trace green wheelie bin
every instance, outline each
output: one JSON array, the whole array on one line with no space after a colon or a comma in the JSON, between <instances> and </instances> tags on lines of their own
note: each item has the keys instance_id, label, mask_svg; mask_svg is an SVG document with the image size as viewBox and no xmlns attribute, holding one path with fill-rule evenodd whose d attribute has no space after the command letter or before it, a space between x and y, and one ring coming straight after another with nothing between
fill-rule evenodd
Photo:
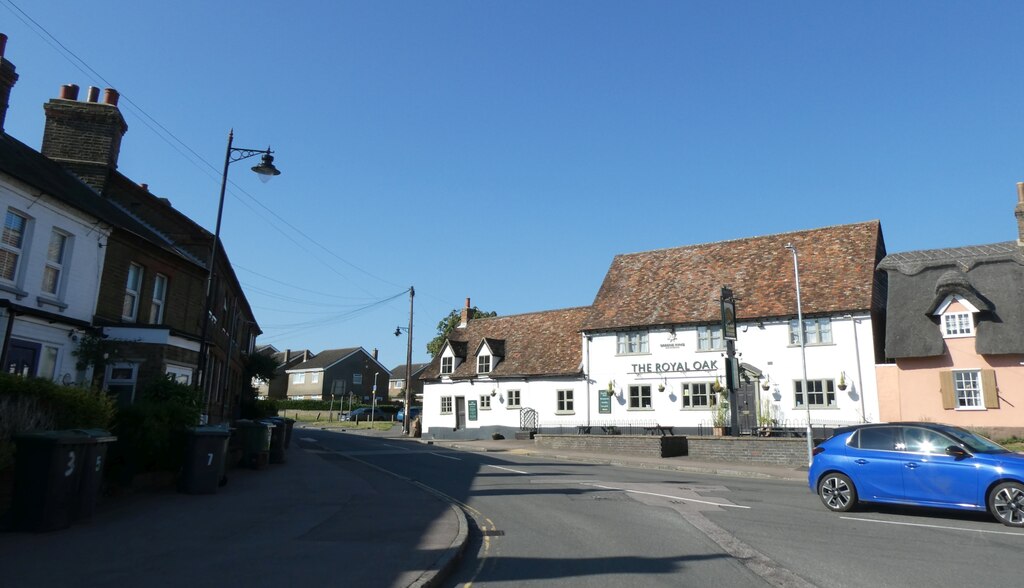
<instances>
[{"instance_id":1,"label":"green wheelie bin","mask_svg":"<svg viewBox=\"0 0 1024 588\"><path fill-rule=\"evenodd\" d=\"M269 451L269 462L275 464L284 463L286 460L285 448L286 436L286 427L283 419L276 417L264 419L260 422L264 423L271 427L271 439Z\"/></svg>"},{"instance_id":2,"label":"green wheelie bin","mask_svg":"<svg viewBox=\"0 0 1024 588\"><path fill-rule=\"evenodd\" d=\"M79 505L80 482L88 447L96 442L85 434L65 430L61 431L35 431L13 436L16 447L15 482L12 506L14 529L22 531L48 531L66 528L71 525Z\"/></svg>"},{"instance_id":3,"label":"green wheelie bin","mask_svg":"<svg viewBox=\"0 0 1024 588\"><path fill-rule=\"evenodd\" d=\"M214 494L226 479L225 472L230 431L226 426L196 426L186 432L186 455L178 487L181 492L189 494Z\"/></svg>"},{"instance_id":4,"label":"green wheelie bin","mask_svg":"<svg viewBox=\"0 0 1024 588\"><path fill-rule=\"evenodd\" d=\"M236 432L241 441L242 451L242 464L253 469L265 469L269 463L269 456L271 445L271 425L258 421L243 419L235 422Z\"/></svg>"},{"instance_id":5,"label":"green wheelie bin","mask_svg":"<svg viewBox=\"0 0 1024 588\"><path fill-rule=\"evenodd\" d=\"M85 446L83 466L80 482L79 500L74 518L76 521L83 522L91 519L98 504L103 482L103 475L109 445L118 439L109 432L102 429L76 429L71 432L85 435L91 439L90 443Z\"/></svg>"}]
</instances>

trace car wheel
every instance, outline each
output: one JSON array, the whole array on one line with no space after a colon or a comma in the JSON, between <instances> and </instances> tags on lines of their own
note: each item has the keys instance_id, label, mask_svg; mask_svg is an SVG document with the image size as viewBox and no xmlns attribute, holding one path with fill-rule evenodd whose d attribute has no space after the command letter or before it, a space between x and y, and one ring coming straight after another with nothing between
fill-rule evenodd
<instances>
[{"instance_id":1,"label":"car wheel","mask_svg":"<svg viewBox=\"0 0 1024 588\"><path fill-rule=\"evenodd\" d=\"M1005 525L1013 527L1024 527L1024 485L1017 482L1006 482L998 485L990 492L988 499L988 506L991 513L997 520Z\"/></svg>"},{"instance_id":2,"label":"car wheel","mask_svg":"<svg viewBox=\"0 0 1024 588\"><path fill-rule=\"evenodd\" d=\"M823 504L830 510L836 512L849 512L857 503L857 492L853 483L846 475L834 472L825 475L818 484L818 494Z\"/></svg>"}]
</instances>

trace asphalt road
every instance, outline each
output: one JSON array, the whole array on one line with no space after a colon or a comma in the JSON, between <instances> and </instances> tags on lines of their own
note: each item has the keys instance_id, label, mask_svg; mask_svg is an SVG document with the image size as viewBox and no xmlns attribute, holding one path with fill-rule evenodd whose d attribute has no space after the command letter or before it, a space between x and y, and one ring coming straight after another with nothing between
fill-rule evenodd
<instances>
[{"instance_id":1,"label":"asphalt road","mask_svg":"<svg viewBox=\"0 0 1024 588\"><path fill-rule=\"evenodd\" d=\"M587 586L621 584L636 586L820 586L824 587L1015 586L1020 584L1019 554L1024 545L1024 532L1004 527L983 514L868 507L843 516L825 511L805 484L578 463L523 455L455 451L406 440L382 439L318 431L321 443L350 457L409 478L463 506L477 528L461 564L446 586Z\"/></svg>"}]
</instances>

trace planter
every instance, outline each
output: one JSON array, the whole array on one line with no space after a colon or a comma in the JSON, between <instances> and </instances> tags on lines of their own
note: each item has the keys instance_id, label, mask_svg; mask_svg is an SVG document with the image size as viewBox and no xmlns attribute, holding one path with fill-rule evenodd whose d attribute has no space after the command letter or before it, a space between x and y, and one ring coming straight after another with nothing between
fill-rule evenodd
<instances>
[{"instance_id":1,"label":"planter","mask_svg":"<svg viewBox=\"0 0 1024 588\"><path fill-rule=\"evenodd\" d=\"M726 436L730 434L730 426L713 426L713 436Z\"/></svg>"}]
</instances>

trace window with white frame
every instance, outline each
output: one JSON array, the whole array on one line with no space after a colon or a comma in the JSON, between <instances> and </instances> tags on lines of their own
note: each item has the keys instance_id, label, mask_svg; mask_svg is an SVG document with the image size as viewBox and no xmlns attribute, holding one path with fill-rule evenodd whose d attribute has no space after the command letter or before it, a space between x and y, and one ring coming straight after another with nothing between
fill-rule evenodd
<instances>
[{"instance_id":1,"label":"window with white frame","mask_svg":"<svg viewBox=\"0 0 1024 588\"><path fill-rule=\"evenodd\" d=\"M139 306L139 299L143 274L143 267L132 262L129 267L128 276L126 282L125 292L122 313L122 318L126 320L132 321L136 320Z\"/></svg>"},{"instance_id":2,"label":"window with white frame","mask_svg":"<svg viewBox=\"0 0 1024 588\"><path fill-rule=\"evenodd\" d=\"M722 327L720 326L701 326L697 328L698 343L697 348L700 351L720 350L725 349L725 344L723 336Z\"/></svg>"},{"instance_id":3,"label":"window with white frame","mask_svg":"<svg viewBox=\"0 0 1024 588\"><path fill-rule=\"evenodd\" d=\"M116 396L120 405L125 406L132 404L134 400L135 390L137 380L138 364L127 362L119 362L108 365L105 382L107 392L114 396Z\"/></svg>"},{"instance_id":4,"label":"window with white frame","mask_svg":"<svg viewBox=\"0 0 1024 588\"><path fill-rule=\"evenodd\" d=\"M440 398L440 410L441 414L452 414L453 410L453 398L450 396L445 396Z\"/></svg>"},{"instance_id":5,"label":"window with white frame","mask_svg":"<svg viewBox=\"0 0 1024 588\"><path fill-rule=\"evenodd\" d=\"M22 256L26 230L28 223L28 218L8 209L2 234L0 238L0 279L10 282L16 282L18 274L19 262Z\"/></svg>"},{"instance_id":6,"label":"window with white frame","mask_svg":"<svg viewBox=\"0 0 1024 588\"><path fill-rule=\"evenodd\" d=\"M315 372L311 374L311 384L315 384L319 383L320 379L320 375L319 372Z\"/></svg>"},{"instance_id":7,"label":"window with white frame","mask_svg":"<svg viewBox=\"0 0 1024 588\"><path fill-rule=\"evenodd\" d=\"M305 374L306 373L302 372L292 374L292 384L305 384Z\"/></svg>"},{"instance_id":8,"label":"window with white frame","mask_svg":"<svg viewBox=\"0 0 1024 588\"><path fill-rule=\"evenodd\" d=\"M67 234L55 229L51 232L51 236L47 251L46 263L44 268L41 289L43 293L56 297L60 296L61 280L69 238Z\"/></svg>"},{"instance_id":9,"label":"window with white frame","mask_svg":"<svg viewBox=\"0 0 1024 588\"><path fill-rule=\"evenodd\" d=\"M446 356L441 358L441 374L449 374L453 373L454 365L454 358L450 356Z\"/></svg>"},{"instance_id":10,"label":"window with white frame","mask_svg":"<svg viewBox=\"0 0 1024 588\"><path fill-rule=\"evenodd\" d=\"M834 380L830 379L824 379L822 380L807 380L808 388L809 407L814 408L832 408L836 407L836 400L834 384ZM804 395L802 391L802 380L794 380L795 400L795 406L800 407L804 407Z\"/></svg>"},{"instance_id":11,"label":"window with white frame","mask_svg":"<svg viewBox=\"0 0 1024 588\"><path fill-rule=\"evenodd\" d=\"M943 327L944 336L949 338L960 337L964 337L973 335L973 317L971 312L955 312L942 315Z\"/></svg>"},{"instance_id":12,"label":"window with white frame","mask_svg":"<svg viewBox=\"0 0 1024 588\"><path fill-rule=\"evenodd\" d=\"M694 408L705 409L717 406L718 394L714 393L711 388L711 383L707 382L694 382L692 383L684 383L682 387L682 404L683 408Z\"/></svg>"},{"instance_id":13,"label":"window with white frame","mask_svg":"<svg viewBox=\"0 0 1024 588\"><path fill-rule=\"evenodd\" d=\"M479 406L481 410L489 410L491 407L491 397L488 393L480 396L479 402Z\"/></svg>"},{"instance_id":14,"label":"window with white frame","mask_svg":"<svg viewBox=\"0 0 1024 588\"><path fill-rule=\"evenodd\" d=\"M491 355L479 355L478 357L478 361L477 374L488 374L491 370Z\"/></svg>"},{"instance_id":15,"label":"window with white frame","mask_svg":"<svg viewBox=\"0 0 1024 588\"><path fill-rule=\"evenodd\" d=\"M403 389L405 384L404 383L404 379L394 379L390 382L392 383L392 387L396 389Z\"/></svg>"},{"instance_id":16,"label":"window with white frame","mask_svg":"<svg viewBox=\"0 0 1024 588\"><path fill-rule=\"evenodd\" d=\"M817 345L832 344L831 318L824 318L816 318L804 319L804 333L805 345ZM798 321L794 319L789 322L790 340L790 345L799 345Z\"/></svg>"},{"instance_id":17,"label":"window with white frame","mask_svg":"<svg viewBox=\"0 0 1024 588\"><path fill-rule=\"evenodd\" d=\"M649 353L649 346L648 333L637 331L636 332L617 333L617 354L621 355Z\"/></svg>"},{"instance_id":18,"label":"window with white frame","mask_svg":"<svg viewBox=\"0 0 1024 588\"><path fill-rule=\"evenodd\" d=\"M573 398L573 390L557 390L557 401L556 412L561 413L574 413Z\"/></svg>"},{"instance_id":19,"label":"window with white frame","mask_svg":"<svg viewBox=\"0 0 1024 588\"><path fill-rule=\"evenodd\" d=\"M507 402L507 408L521 408L521 395L520 390L509 390L506 392Z\"/></svg>"},{"instance_id":20,"label":"window with white frame","mask_svg":"<svg viewBox=\"0 0 1024 588\"><path fill-rule=\"evenodd\" d=\"M154 284L150 310L150 324L160 324L163 322L168 280L167 276L157 273L154 278Z\"/></svg>"},{"instance_id":21,"label":"window with white frame","mask_svg":"<svg viewBox=\"0 0 1024 588\"><path fill-rule=\"evenodd\" d=\"M166 367L165 373L169 378L178 383L189 385L191 384L192 374L192 369L187 367L177 366L168 364Z\"/></svg>"},{"instance_id":22,"label":"window with white frame","mask_svg":"<svg viewBox=\"0 0 1024 588\"><path fill-rule=\"evenodd\" d=\"M982 391L980 374L980 370L966 370L964 371L954 371L953 375L956 404L956 408L971 409L979 409L985 407Z\"/></svg>"},{"instance_id":23,"label":"window with white frame","mask_svg":"<svg viewBox=\"0 0 1024 588\"><path fill-rule=\"evenodd\" d=\"M631 385L629 388L629 400L628 409L648 409L652 408L651 393L651 385Z\"/></svg>"}]
</instances>

